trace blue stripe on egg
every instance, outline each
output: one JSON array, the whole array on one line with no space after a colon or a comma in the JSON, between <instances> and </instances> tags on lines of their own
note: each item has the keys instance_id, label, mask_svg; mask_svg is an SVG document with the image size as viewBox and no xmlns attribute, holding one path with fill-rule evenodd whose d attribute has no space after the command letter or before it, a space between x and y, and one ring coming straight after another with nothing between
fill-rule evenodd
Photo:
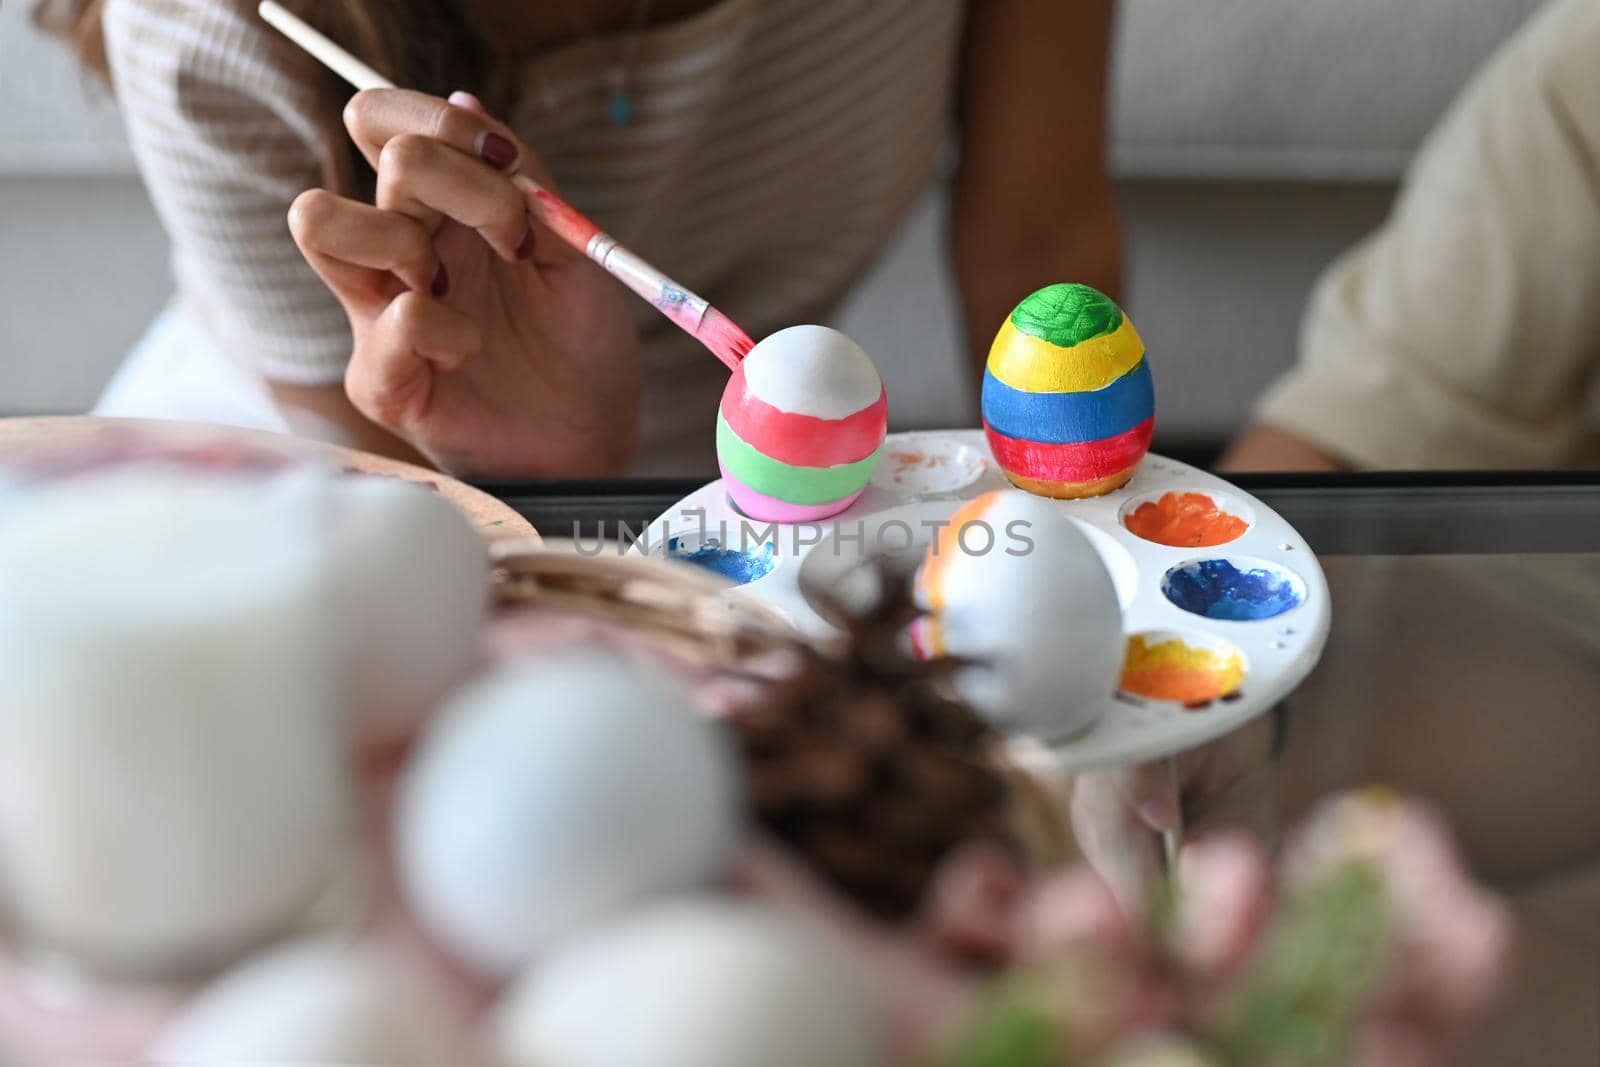
<instances>
[{"instance_id":1,"label":"blue stripe on egg","mask_svg":"<svg viewBox=\"0 0 1600 1067\"><path fill-rule=\"evenodd\" d=\"M1146 360L1142 358L1134 368L1102 389L1080 392L1024 392L1002 382L986 369L982 389L982 409L989 426L1010 437L1050 444L1068 444L1094 441L1125 433L1151 417L1154 409L1153 380Z\"/></svg>"}]
</instances>

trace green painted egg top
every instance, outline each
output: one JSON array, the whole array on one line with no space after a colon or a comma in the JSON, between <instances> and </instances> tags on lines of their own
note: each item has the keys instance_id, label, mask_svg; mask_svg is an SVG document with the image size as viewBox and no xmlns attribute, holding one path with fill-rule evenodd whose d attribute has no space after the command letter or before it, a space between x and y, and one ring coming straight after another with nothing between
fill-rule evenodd
<instances>
[{"instance_id":1,"label":"green painted egg top","mask_svg":"<svg viewBox=\"0 0 1600 1067\"><path fill-rule=\"evenodd\" d=\"M1024 299L1012 312L1009 320L1018 331L1060 347L1070 347L1090 339L1112 333L1121 326L1124 318L1122 311L1110 298L1093 287L1078 283L1061 283L1042 288Z\"/></svg>"}]
</instances>

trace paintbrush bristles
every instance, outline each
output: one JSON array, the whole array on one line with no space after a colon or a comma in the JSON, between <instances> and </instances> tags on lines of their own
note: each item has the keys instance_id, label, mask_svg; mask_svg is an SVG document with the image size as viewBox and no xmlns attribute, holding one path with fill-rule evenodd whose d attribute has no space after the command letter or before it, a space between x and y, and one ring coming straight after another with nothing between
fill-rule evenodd
<instances>
[{"instance_id":1,"label":"paintbrush bristles","mask_svg":"<svg viewBox=\"0 0 1600 1067\"><path fill-rule=\"evenodd\" d=\"M564 241L593 260L713 352L731 371L754 345L748 335L724 315L601 232L598 227L554 193L541 186L524 173L512 177L536 218ZM396 87L390 81L273 0L262 0L257 9L262 18L285 36L359 90Z\"/></svg>"},{"instance_id":2,"label":"paintbrush bristles","mask_svg":"<svg viewBox=\"0 0 1600 1067\"><path fill-rule=\"evenodd\" d=\"M730 370L735 369L754 347L754 343L747 333L714 307L709 307L695 334L696 338L718 357Z\"/></svg>"}]
</instances>

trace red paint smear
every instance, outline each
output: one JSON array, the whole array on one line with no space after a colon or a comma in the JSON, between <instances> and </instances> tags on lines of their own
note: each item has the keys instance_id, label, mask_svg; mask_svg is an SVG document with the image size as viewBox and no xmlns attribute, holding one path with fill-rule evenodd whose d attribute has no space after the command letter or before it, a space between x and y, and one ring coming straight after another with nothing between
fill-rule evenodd
<instances>
[{"instance_id":1,"label":"red paint smear","mask_svg":"<svg viewBox=\"0 0 1600 1067\"><path fill-rule=\"evenodd\" d=\"M895 464L894 473L898 476L919 468L931 470L943 466L948 458L938 454L928 455L918 452L900 452L891 454L888 458Z\"/></svg>"},{"instance_id":2,"label":"red paint smear","mask_svg":"<svg viewBox=\"0 0 1600 1067\"><path fill-rule=\"evenodd\" d=\"M585 251L590 240L601 231L598 226L563 200L546 190L541 188L533 191L534 205L541 221L563 239L581 251Z\"/></svg>"},{"instance_id":3,"label":"red paint smear","mask_svg":"<svg viewBox=\"0 0 1600 1067\"><path fill-rule=\"evenodd\" d=\"M1156 501L1143 504L1125 518L1125 525L1128 530L1143 539L1158 544L1177 547L1211 547L1229 543L1243 534L1249 526L1243 519L1219 509L1213 499L1205 494L1190 492L1180 494L1168 492Z\"/></svg>"},{"instance_id":4,"label":"red paint smear","mask_svg":"<svg viewBox=\"0 0 1600 1067\"><path fill-rule=\"evenodd\" d=\"M721 411L738 437L768 457L794 466L825 467L861 461L882 444L887 428L887 392L881 391L876 401L860 411L837 421L782 411L748 392L745 372L741 363L735 369L724 392Z\"/></svg>"},{"instance_id":5,"label":"red paint smear","mask_svg":"<svg viewBox=\"0 0 1600 1067\"><path fill-rule=\"evenodd\" d=\"M1030 479L1055 482L1089 482L1109 477L1136 465L1148 449L1153 433L1153 416L1124 433L1094 441L1066 444L1033 442L1007 436L994 429L985 420L984 427L995 459L1004 470Z\"/></svg>"}]
</instances>

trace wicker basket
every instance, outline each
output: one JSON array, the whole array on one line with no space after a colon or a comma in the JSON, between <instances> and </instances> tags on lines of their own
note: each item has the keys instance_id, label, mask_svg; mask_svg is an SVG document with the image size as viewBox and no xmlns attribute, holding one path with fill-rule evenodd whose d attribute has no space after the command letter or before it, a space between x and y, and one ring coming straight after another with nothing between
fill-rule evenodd
<instances>
[{"instance_id":1,"label":"wicker basket","mask_svg":"<svg viewBox=\"0 0 1600 1067\"><path fill-rule=\"evenodd\" d=\"M591 556L511 540L494 547L492 578L495 605L501 613L533 609L589 618L617 627L675 657L716 672L750 678L744 667L756 658L786 651L815 650L815 644L754 598L727 595L732 584L698 567L656 558L605 553ZM994 746L988 757L1011 787L1011 829L1033 864L1051 865L1077 858L1066 807L1071 783L1052 772L1050 763L1030 741L1010 741Z\"/></svg>"}]
</instances>

